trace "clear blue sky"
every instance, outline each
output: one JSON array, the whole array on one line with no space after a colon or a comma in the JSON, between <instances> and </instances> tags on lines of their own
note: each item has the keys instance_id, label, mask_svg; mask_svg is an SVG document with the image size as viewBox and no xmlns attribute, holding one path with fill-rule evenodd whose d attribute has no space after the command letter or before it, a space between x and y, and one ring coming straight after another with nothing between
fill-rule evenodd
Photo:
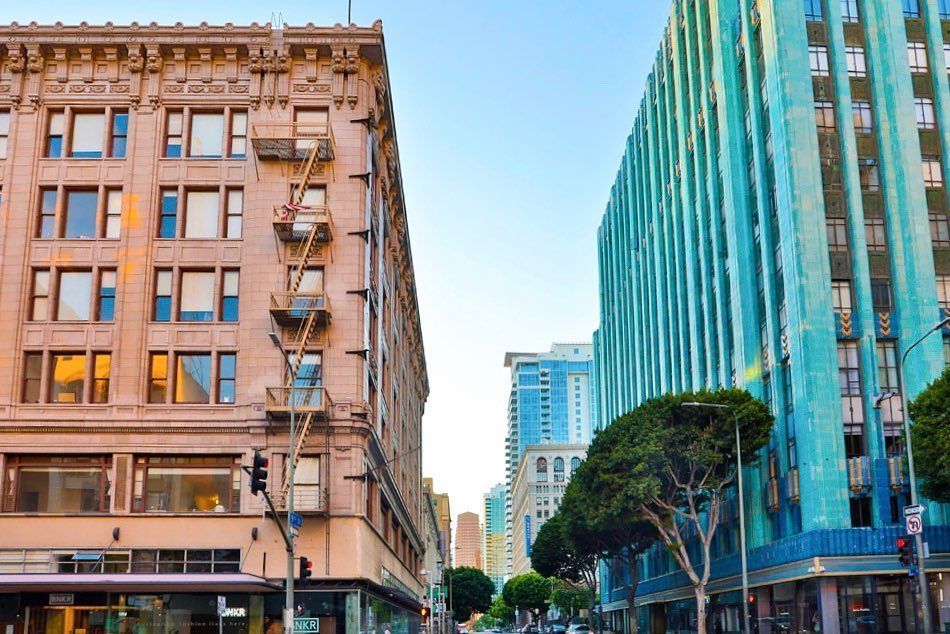
<instances>
[{"instance_id":1,"label":"clear blue sky","mask_svg":"<svg viewBox=\"0 0 950 634\"><path fill-rule=\"evenodd\" d=\"M546 350L553 340L589 340L597 321L596 254L595 234L668 14L667 0L353 0L353 21L366 26L379 17L384 23L432 395L424 419L424 472L434 477L437 489L450 492L453 512L481 511L481 494L504 478L503 446L509 378L502 364L505 350ZM129 23L268 22L272 12L281 12L285 22L326 24L346 21L346 0L270 3L245 0L140 3L114 0L49 0L41 3L2 3L0 22Z\"/></svg>"}]
</instances>

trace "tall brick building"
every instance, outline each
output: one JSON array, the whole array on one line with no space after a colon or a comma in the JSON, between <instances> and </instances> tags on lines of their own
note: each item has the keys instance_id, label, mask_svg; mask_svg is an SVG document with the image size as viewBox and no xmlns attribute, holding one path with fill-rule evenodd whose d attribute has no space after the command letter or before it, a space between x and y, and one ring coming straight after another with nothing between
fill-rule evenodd
<instances>
[{"instance_id":1,"label":"tall brick building","mask_svg":"<svg viewBox=\"0 0 950 634\"><path fill-rule=\"evenodd\" d=\"M0 623L16 632L125 632L147 625L164 629L262 631L279 621L286 554L275 525L249 491L242 467L256 449L270 457L269 489L282 507L287 491L288 420L293 393L297 419L296 502L305 519L296 551L314 562L312 581L297 592L301 614L319 617L323 632L416 631L424 547L420 471L421 419L428 388L382 29L378 22L369 27L173 26L16 25L0 27L0 333L0 457L2 525L0 536ZM227 608L219 623L215 595L225 595Z\"/></svg>"}]
</instances>

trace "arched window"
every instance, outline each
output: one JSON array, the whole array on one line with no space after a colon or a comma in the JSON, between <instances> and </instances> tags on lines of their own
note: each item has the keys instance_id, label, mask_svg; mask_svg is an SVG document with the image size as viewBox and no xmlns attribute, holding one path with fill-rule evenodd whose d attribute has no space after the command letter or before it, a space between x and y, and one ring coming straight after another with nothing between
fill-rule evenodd
<instances>
[{"instance_id":1,"label":"arched window","mask_svg":"<svg viewBox=\"0 0 950 634\"><path fill-rule=\"evenodd\" d=\"M547 482L548 478L548 473L547 460L544 458L538 458L536 465L536 471L537 475L536 480L538 482Z\"/></svg>"},{"instance_id":2,"label":"arched window","mask_svg":"<svg viewBox=\"0 0 950 634\"><path fill-rule=\"evenodd\" d=\"M565 464L563 458L559 457L554 459L553 468L554 482L563 482L565 478Z\"/></svg>"},{"instance_id":3,"label":"arched window","mask_svg":"<svg viewBox=\"0 0 950 634\"><path fill-rule=\"evenodd\" d=\"M579 457L573 457L571 460L571 471L572 477L575 472L576 472L579 467L581 462Z\"/></svg>"}]
</instances>

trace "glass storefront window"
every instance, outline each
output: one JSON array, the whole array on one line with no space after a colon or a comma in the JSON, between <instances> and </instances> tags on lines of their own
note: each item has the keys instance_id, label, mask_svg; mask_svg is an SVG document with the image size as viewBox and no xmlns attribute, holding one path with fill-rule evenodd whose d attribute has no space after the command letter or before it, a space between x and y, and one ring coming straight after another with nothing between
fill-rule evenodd
<instances>
[{"instance_id":1,"label":"glass storefront window","mask_svg":"<svg viewBox=\"0 0 950 634\"><path fill-rule=\"evenodd\" d=\"M228 457L192 457L157 456L148 458L139 458L136 464L134 491L134 509L141 512L169 512L178 513L235 512L239 510L240 490L240 459Z\"/></svg>"},{"instance_id":2,"label":"glass storefront window","mask_svg":"<svg viewBox=\"0 0 950 634\"><path fill-rule=\"evenodd\" d=\"M24 457L9 457L9 467L7 471L7 483L4 488L7 492L3 510L26 513L100 513L109 511L109 474L110 464L108 459L79 457L72 458Z\"/></svg>"}]
</instances>

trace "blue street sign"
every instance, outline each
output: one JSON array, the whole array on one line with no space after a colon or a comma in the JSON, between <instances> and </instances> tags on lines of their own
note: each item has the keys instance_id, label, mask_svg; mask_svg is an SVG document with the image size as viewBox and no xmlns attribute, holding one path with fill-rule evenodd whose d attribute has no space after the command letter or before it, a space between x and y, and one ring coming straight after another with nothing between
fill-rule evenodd
<instances>
[{"instance_id":1,"label":"blue street sign","mask_svg":"<svg viewBox=\"0 0 950 634\"><path fill-rule=\"evenodd\" d=\"M303 520L302 516L296 513L290 513L288 522L290 526L298 529L302 527Z\"/></svg>"}]
</instances>

